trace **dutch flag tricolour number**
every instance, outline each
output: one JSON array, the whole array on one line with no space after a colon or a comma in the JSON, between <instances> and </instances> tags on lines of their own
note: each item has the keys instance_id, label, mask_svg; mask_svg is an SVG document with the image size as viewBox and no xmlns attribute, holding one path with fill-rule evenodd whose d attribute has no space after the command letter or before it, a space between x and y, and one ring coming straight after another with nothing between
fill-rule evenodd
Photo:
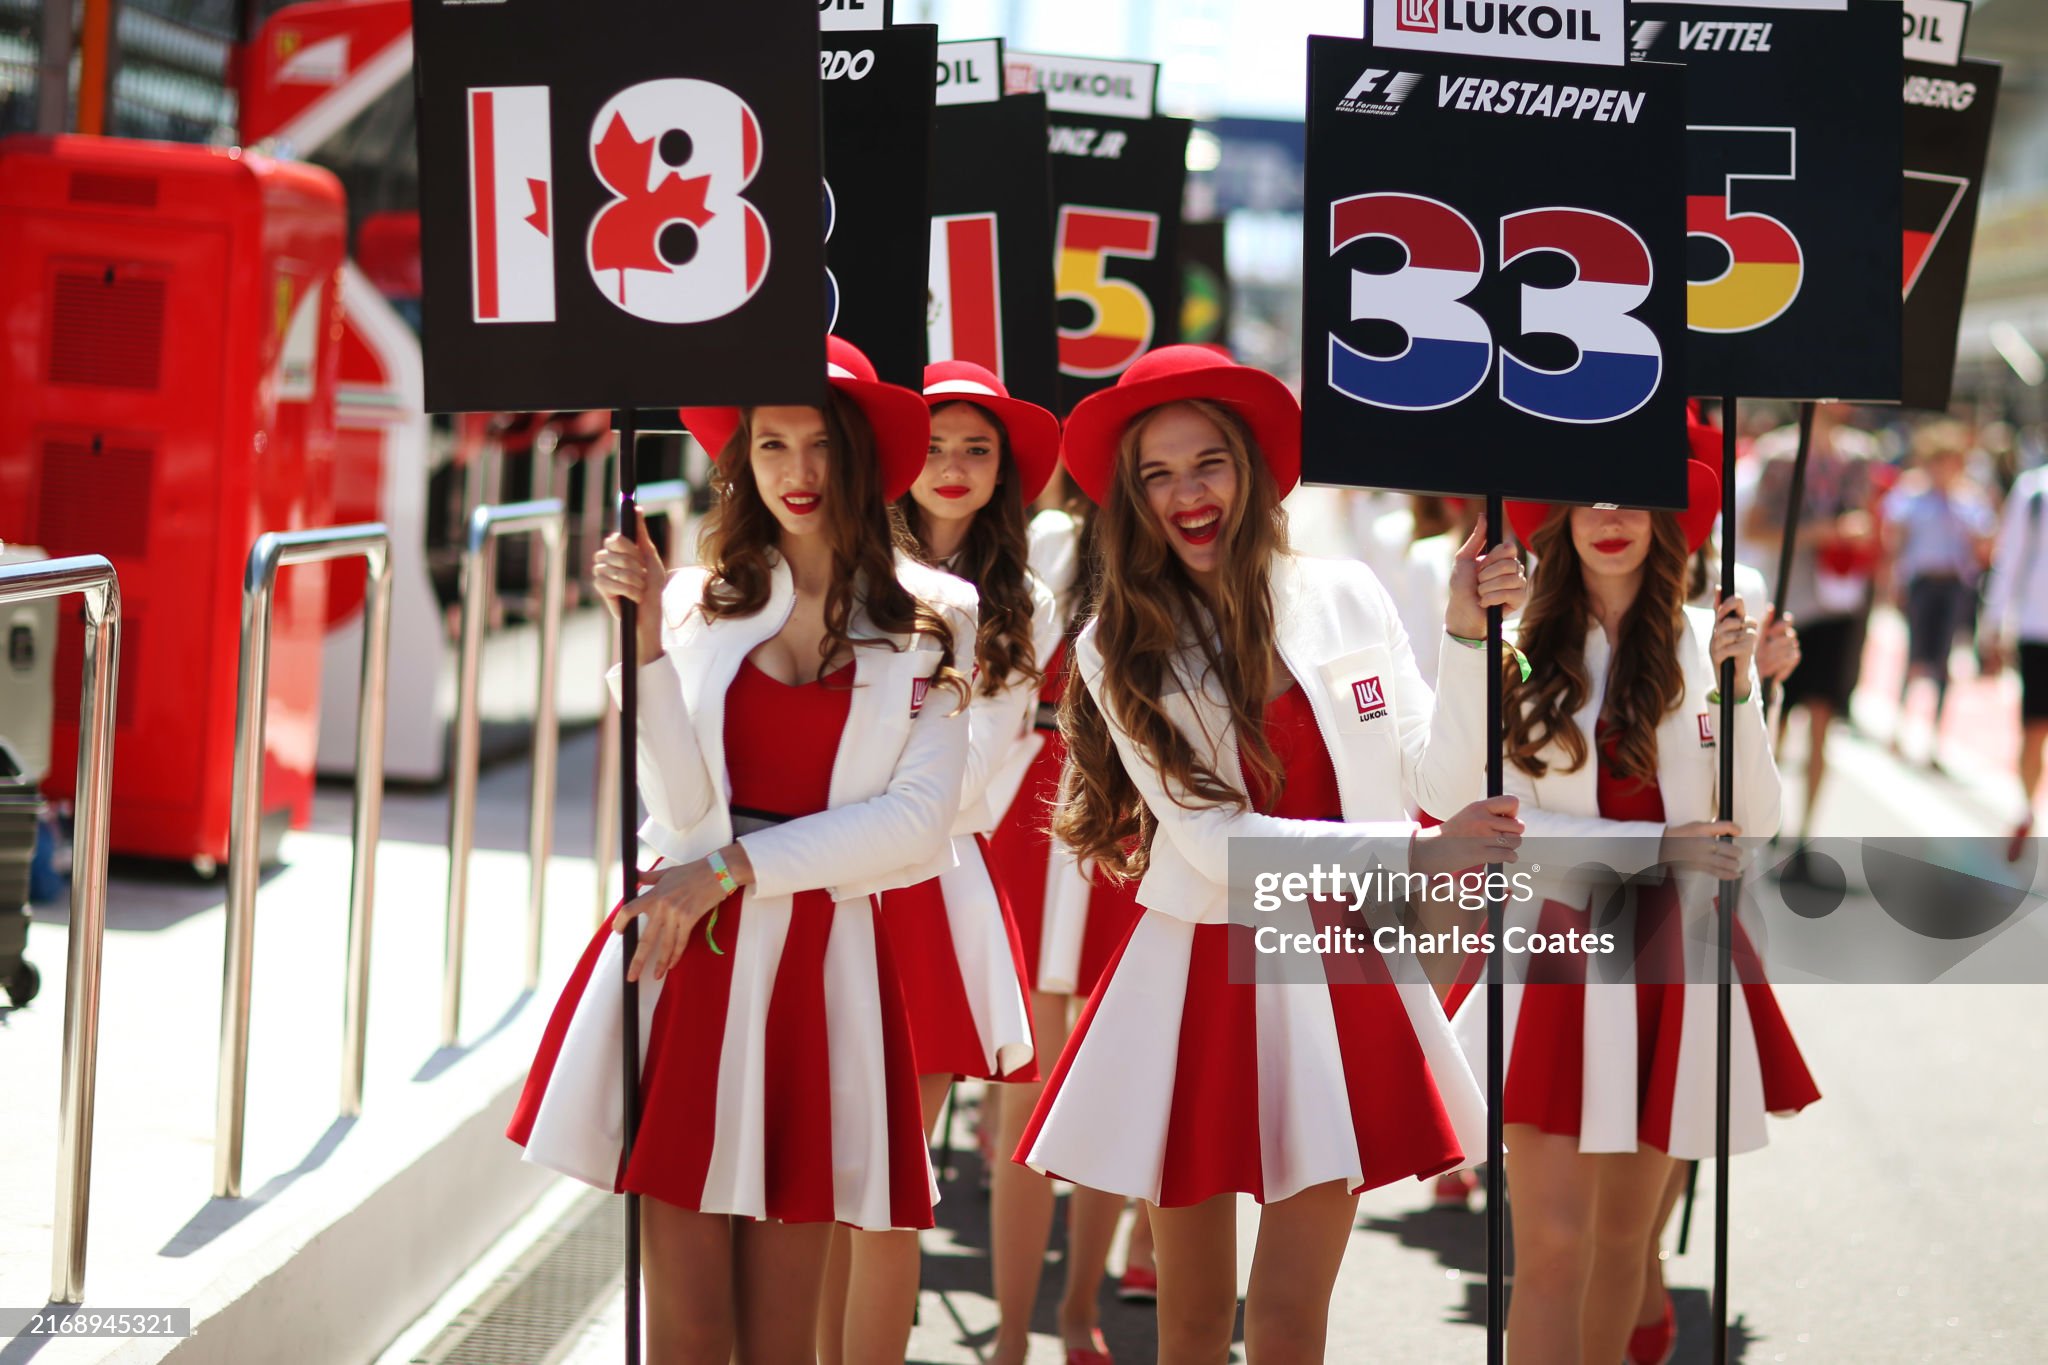
<instances>
[{"instance_id":1,"label":"dutch flag tricolour number","mask_svg":"<svg viewBox=\"0 0 2048 1365\"><path fill-rule=\"evenodd\" d=\"M472 317L477 322L552 322L555 318L555 285L552 225L549 90L544 86L476 88L468 91L470 145L469 168L473 274Z\"/></svg>"}]
</instances>

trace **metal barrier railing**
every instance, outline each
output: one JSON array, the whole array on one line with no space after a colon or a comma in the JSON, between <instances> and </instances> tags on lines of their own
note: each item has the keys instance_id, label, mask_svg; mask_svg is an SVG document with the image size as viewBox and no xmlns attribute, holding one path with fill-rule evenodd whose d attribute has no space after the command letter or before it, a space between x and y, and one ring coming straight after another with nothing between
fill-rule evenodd
<instances>
[{"instance_id":1,"label":"metal barrier railing","mask_svg":"<svg viewBox=\"0 0 2048 1365\"><path fill-rule=\"evenodd\" d=\"M525 987L533 990L539 983L545 879L551 849L558 731L556 685L566 562L566 516L560 500L545 499L477 508L470 517L461 570L462 604L454 762L452 766L449 829L449 869L442 1008L442 1046L456 1046L459 1032L469 868L474 839L480 744L479 690L483 633L495 586L495 542L519 532L540 534L546 563L542 593L538 681L532 748L532 787L529 822L529 905Z\"/></svg>"},{"instance_id":2,"label":"metal barrier railing","mask_svg":"<svg viewBox=\"0 0 2048 1365\"><path fill-rule=\"evenodd\" d=\"M273 601L278 575L283 567L359 557L366 561L367 575L352 821L352 859L344 995L341 1115L359 1115L363 1089L375 859L381 823L392 581L389 532L381 522L260 535L248 553L243 589L240 662L233 765L222 1007L217 1083L214 1195L227 1198L241 1197L256 903L260 882L263 768Z\"/></svg>"},{"instance_id":3,"label":"metal barrier railing","mask_svg":"<svg viewBox=\"0 0 2048 1365\"><path fill-rule=\"evenodd\" d=\"M68 1305L83 1302L92 1164L101 973L107 885L108 827L121 618L119 579L107 558L93 555L0 566L0 604L80 593L85 599L86 640L82 658L71 906L61 1068L51 1301Z\"/></svg>"},{"instance_id":4,"label":"metal barrier railing","mask_svg":"<svg viewBox=\"0 0 2048 1365\"><path fill-rule=\"evenodd\" d=\"M612 876L612 856L619 845L618 712L607 696L601 712L594 807L594 856L596 864L596 920L601 924L612 908L616 883ZM665 562L670 569L677 567L677 553L690 507L691 488L686 480L670 480L639 485L635 500L642 516L664 514L668 517ZM608 639L608 660L620 657L617 618L607 613Z\"/></svg>"}]
</instances>

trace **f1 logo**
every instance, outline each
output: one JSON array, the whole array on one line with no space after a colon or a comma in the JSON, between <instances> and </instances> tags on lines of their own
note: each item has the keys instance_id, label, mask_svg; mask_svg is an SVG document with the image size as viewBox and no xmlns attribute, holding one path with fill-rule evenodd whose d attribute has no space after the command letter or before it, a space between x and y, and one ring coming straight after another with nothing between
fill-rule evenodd
<instances>
[{"instance_id":1,"label":"f1 logo","mask_svg":"<svg viewBox=\"0 0 2048 1365\"><path fill-rule=\"evenodd\" d=\"M1701 748L1712 748L1715 742L1711 713L1706 711L1698 714L1697 719Z\"/></svg>"},{"instance_id":2,"label":"f1 logo","mask_svg":"<svg viewBox=\"0 0 2048 1365\"><path fill-rule=\"evenodd\" d=\"M1363 722L1387 714L1383 686L1379 675L1353 682L1354 697L1357 707L1359 720Z\"/></svg>"},{"instance_id":3,"label":"f1 logo","mask_svg":"<svg viewBox=\"0 0 2048 1365\"><path fill-rule=\"evenodd\" d=\"M920 714L929 690L929 679L923 678L912 679L911 690L911 700L910 714L913 720Z\"/></svg>"},{"instance_id":4,"label":"f1 logo","mask_svg":"<svg viewBox=\"0 0 2048 1365\"><path fill-rule=\"evenodd\" d=\"M1435 34L1439 32L1439 0L1397 0L1397 28L1402 31Z\"/></svg>"}]
</instances>

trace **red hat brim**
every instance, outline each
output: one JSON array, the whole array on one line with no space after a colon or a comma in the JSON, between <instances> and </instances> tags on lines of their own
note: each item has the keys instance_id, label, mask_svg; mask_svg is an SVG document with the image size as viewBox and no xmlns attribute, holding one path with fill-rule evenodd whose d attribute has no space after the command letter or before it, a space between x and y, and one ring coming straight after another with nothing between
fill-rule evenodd
<instances>
[{"instance_id":1,"label":"red hat brim","mask_svg":"<svg viewBox=\"0 0 2048 1365\"><path fill-rule=\"evenodd\" d=\"M964 402L986 410L1004 425L1011 457L1018 470L1021 499L1027 506L1039 497L1051 479L1060 453L1061 429L1059 421L1049 410L1024 400L967 389L922 395L930 411L951 403Z\"/></svg>"},{"instance_id":2,"label":"red hat brim","mask_svg":"<svg viewBox=\"0 0 2048 1365\"><path fill-rule=\"evenodd\" d=\"M1124 430L1133 419L1160 405L1194 399L1216 402L1234 410L1250 430L1282 498L1301 481L1301 409L1298 401L1283 382L1263 370L1232 364L1218 364L1120 384L1094 393L1077 405L1065 423L1060 453L1077 484L1098 505L1104 504L1113 483L1116 455Z\"/></svg>"},{"instance_id":3,"label":"red hat brim","mask_svg":"<svg viewBox=\"0 0 2048 1365\"><path fill-rule=\"evenodd\" d=\"M1721 511L1722 488L1717 472L1702 461L1690 458L1687 463L1688 485L1688 507L1676 514L1690 554L1697 551L1711 535L1715 521ZM1554 512L1562 509L1563 504L1510 500L1505 503L1506 517L1518 542L1525 548L1531 546L1534 536Z\"/></svg>"},{"instance_id":4,"label":"red hat brim","mask_svg":"<svg viewBox=\"0 0 2048 1365\"><path fill-rule=\"evenodd\" d=\"M909 490L922 470L928 454L930 411L920 394L897 385L833 375L826 382L846 396L861 410L872 430L884 501L893 501ZM735 407L681 408L682 423L715 460L741 424L741 410Z\"/></svg>"}]
</instances>

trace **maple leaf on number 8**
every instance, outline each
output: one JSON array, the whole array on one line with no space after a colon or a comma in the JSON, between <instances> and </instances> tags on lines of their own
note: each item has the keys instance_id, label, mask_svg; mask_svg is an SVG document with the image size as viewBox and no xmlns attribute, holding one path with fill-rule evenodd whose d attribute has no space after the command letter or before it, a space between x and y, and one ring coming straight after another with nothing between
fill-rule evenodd
<instances>
[{"instance_id":1,"label":"maple leaf on number 8","mask_svg":"<svg viewBox=\"0 0 2048 1365\"><path fill-rule=\"evenodd\" d=\"M637 139L617 113L595 148L596 167L602 180L620 199L596 223L590 247L592 269L620 271L620 299L624 299L626 270L673 272L673 267L659 252L659 236L664 227L680 220L701 231L715 216L705 203L710 175L685 178L669 168L651 189L648 184L657 138Z\"/></svg>"}]
</instances>

